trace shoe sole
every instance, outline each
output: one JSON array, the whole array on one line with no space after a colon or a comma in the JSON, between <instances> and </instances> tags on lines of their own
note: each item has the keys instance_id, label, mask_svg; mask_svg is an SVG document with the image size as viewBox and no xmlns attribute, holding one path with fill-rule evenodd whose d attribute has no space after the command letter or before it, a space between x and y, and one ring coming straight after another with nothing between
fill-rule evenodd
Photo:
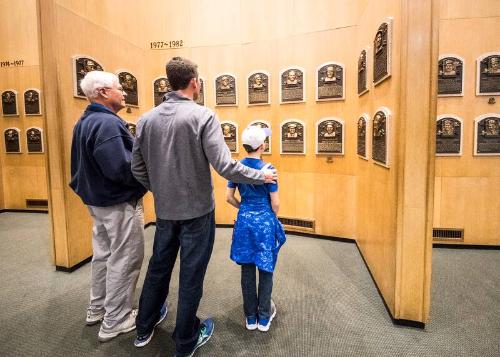
<instances>
[{"instance_id":1,"label":"shoe sole","mask_svg":"<svg viewBox=\"0 0 500 357\"><path fill-rule=\"evenodd\" d=\"M139 343L136 344L135 340L134 342L134 346L139 348L145 346L151 341L154 334L154 328L149 337L146 341ZM155 325L155 327L165 320L168 314L168 309L164 316L160 317L160 319Z\"/></svg>"},{"instance_id":2,"label":"shoe sole","mask_svg":"<svg viewBox=\"0 0 500 357\"><path fill-rule=\"evenodd\" d=\"M102 322L103 318L102 316L101 318L100 318L96 320L86 320L86 325L88 326L92 326L97 324L101 322Z\"/></svg>"},{"instance_id":3,"label":"shoe sole","mask_svg":"<svg viewBox=\"0 0 500 357\"><path fill-rule=\"evenodd\" d=\"M101 330L98 334L98 341L101 342L106 342L116 337L121 334L126 333L127 333L136 329L136 327L135 325L133 326L123 330L111 333L101 333Z\"/></svg>"},{"instance_id":4,"label":"shoe sole","mask_svg":"<svg viewBox=\"0 0 500 357\"><path fill-rule=\"evenodd\" d=\"M252 331L257 329L258 327L258 325L256 324L251 324L253 325L246 324L246 329Z\"/></svg>"},{"instance_id":5,"label":"shoe sole","mask_svg":"<svg viewBox=\"0 0 500 357\"><path fill-rule=\"evenodd\" d=\"M258 330L262 332L266 332L269 331L270 327L272 321L276 315L277 311L276 306L275 309L273 313L270 318L270 320L267 326L258 325Z\"/></svg>"}]
</instances>

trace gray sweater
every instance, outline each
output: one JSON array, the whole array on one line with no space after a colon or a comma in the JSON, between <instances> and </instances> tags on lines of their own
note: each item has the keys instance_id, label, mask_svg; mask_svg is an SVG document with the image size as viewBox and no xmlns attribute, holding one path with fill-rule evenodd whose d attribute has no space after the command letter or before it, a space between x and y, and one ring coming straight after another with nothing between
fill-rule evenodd
<instances>
[{"instance_id":1,"label":"gray sweater","mask_svg":"<svg viewBox=\"0 0 500 357\"><path fill-rule=\"evenodd\" d=\"M170 220L184 220L199 217L214 209L213 187L209 163L224 178L236 182L254 184L263 184L265 180L263 172L245 166L233 159L223 138L220 123L213 111L194 102L176 92L170 92L163 103L143 115L137 124L137 134L132 153L132 172L136 179L153 193L156 215L159 219Z\"/></svg>"}]
</instances>

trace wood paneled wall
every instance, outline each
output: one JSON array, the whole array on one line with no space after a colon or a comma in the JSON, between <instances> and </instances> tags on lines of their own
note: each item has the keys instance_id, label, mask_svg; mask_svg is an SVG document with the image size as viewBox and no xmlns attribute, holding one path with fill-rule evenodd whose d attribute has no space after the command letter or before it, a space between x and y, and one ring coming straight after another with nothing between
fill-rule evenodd
<instances>
[{"instance_id":1,"label":"wood paneled wall","mask_svg":"<svg viewBox=\"0 0 500 357\"><path fill-rule=\"evenodd\" d=\"M476 59L484 53L500 51L500 38L497 33L500 26L500 2L493 0L481 0L471 6L470 2L462 0L441 0L441 10L439 48L440 54L456 54L464 58L465 77L464 93L462 97L446 97L438 98L437 115L452 114L463 119L463 142L462 155L458 157L436 157L434 227L464 229L464 244L500 245L500 167L500 156L479 157L473 155L474 133L474 119L480 115L488 113L500 113L500 97L496 96L496 104L488 104L489 96L476 96Z\"/></svg>"},{"instance_id":2,"label":"wood paneled wall","mask_svg":"<svg viewBox=\"0 0 500 357\"><path fill-rule=\"evenodd\" d=\"M22 0L18 1L0 1L0 32L2 36L0 43L0 62L13 62L17 60L23 60L23 65L18 67L12 66L0 68L0 92L9 89L17 91L18 95L17 99L19 116L7 117L0 116L0 159L1 171L0 208L11 209L22 209L31 208L26 206L26 199L47 199L47 185L45 165L45 153L39 154L28 154L26 142L26 129L33 127L43 128L44 116L26 116L24 112L24 90L31 88L41 88L39 61L38 36L38 23L36 9L36 0ZM11 127L20 128L20 141L22 154L5 154L4 130ZM44 114L44 109L42 104L42 114Z\"/></svg>"}]
</instances>

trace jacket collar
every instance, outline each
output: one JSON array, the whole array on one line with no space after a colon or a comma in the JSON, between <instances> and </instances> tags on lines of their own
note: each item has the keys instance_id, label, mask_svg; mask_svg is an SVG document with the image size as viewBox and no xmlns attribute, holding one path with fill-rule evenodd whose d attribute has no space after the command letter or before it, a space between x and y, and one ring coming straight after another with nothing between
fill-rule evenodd
<instances>
[{"instance_id":1,"label":"jacket collar","mask_svg":"<svg viewBox=\"0 0 500 357\"><path fill-rule=\"evenodd\" d=\"M191 99L184 96L180 94L181 93L177 91L173 91L166 94L165 94L163 102L181 101L191 101Z\"/></svg>"}]
</instances>

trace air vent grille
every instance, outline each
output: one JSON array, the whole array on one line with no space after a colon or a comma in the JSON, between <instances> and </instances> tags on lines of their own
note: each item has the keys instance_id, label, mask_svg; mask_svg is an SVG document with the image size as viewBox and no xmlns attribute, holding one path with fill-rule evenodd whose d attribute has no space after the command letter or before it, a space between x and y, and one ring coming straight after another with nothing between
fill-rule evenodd
<instances>
[{"instance_id":1,"label":"air vent grille","mask_svg":"<svg viewBox=\"0 0 500 357\"><path fill-rule=\"evenodd\" d=\"M48 207L48 200L44 199L27 199L26 202L26 207L29 208L40 208L47 209Z\"/></svg>"},{"instance_id":2,"label":"air vent grille","mask_svg":"<svg viewBox=\"0 0 500 357\"><path fill-rule=\"evenodd\" d=\"M292 230L304 231L313 232L315 231L315 222L314 220L304 219L285 217L278 217L279 221L285 226L285 228Z\"/></svg>"},{"instance_id":3,"label":"air vent grille","mask_svg":"<svg viewBox=\"0 0 500 357\"><path fill-rule=\"evenodd\" d=\"M463 229L447 228L433 228L433 238L436 240L456 240L463 241L464 231Z\"/></svg>"}]
</instances>

